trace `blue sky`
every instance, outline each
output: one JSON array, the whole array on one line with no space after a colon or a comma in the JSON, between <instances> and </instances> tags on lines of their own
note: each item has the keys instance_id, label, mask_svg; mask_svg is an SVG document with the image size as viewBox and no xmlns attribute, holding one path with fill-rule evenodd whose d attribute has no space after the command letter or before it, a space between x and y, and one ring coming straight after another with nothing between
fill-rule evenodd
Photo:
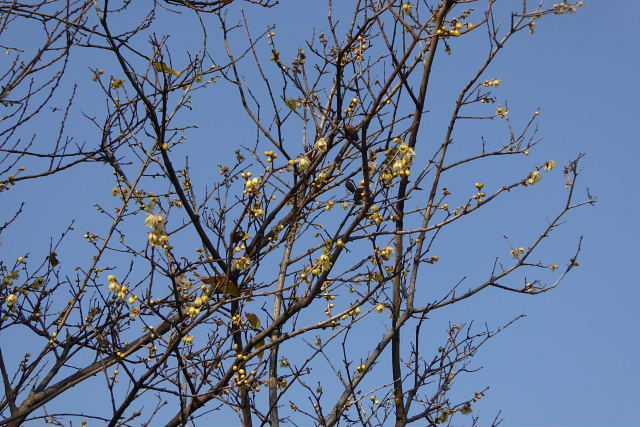
<instances>
[{"instance_id":1,"label":"blue sky","mask_svg":"<svg viewBox=\"0 0 640 427\"><path fill-rule=\"evenodd\" d=\"M504 175L552 159L563 165L580 153L586 153L578 195L583 195L586 187L599 199L596 206L575 210L544 248L545 260L565 262L579 235L585 235L580 264L555 291L532 297L492 291L433 315L434 334L439 334L446 323L474 322L496 327L523 313L528 315L486 345L476 358L475 365L484 369L460 379L460 394L490 386L487 396L476 408L486 422L500 409L506 426L612 425L617 426L638 425L637 399L640 394L639 335L637 328L640 293L634 268L640 229L637 220L637 162L640 155L637 133L637 101L640 97L638 41L637 31L640 2L617 0L603 2L589 0L577 14L541 19L534 35L520 33L487 73L504 81L497 97L508 101L514 123L520 124L540 106L540 135L545 139L528 157L509 166L490 162L452 178L451 186L476 179L497 184ZM507 251L503 235L523 241L545 225L546 219L556 213L565 180L558 169L524 195L515 195L510 201L452 229L439 240L436 248L442 258L437 275L455 282L464 274L472 278L485 275L496 253ZM30 200L23 218L3 236L0 258L13 259L26 251L42 252L49 236L61 232L71 218L77 218L76 232L81 235L101 221L91 204L107 201L112 184L108 171L99 171L92 165L42 181L22 184L21 190L0 194L4 212L21 200ZM192 134L202 152L187 151L197 179L206 182L219 159L231 158L236 140L255 137L253 128L247 125L231 90L221 88L194 99L193 121L206 123ZM323 25L324 2L286 0L270 11L247 6L248 18L256 30L277 23L278 42L291 52L310 34L313 25ZM465 64L473 72L474 49L469 49L437 61L426 119L436 138L445 130L438 120L453 104L453 98L466 74ZM103 68L109 73L112 60L83 52L72 73L79 85L80 101L75 113L98 111L87 66ZM184 25L194 17L174 17L169 30L180 29L170 40L178 47L201 36L197 27ZM91 142L98 135L84 120L71 121L77 138ZM79 237L60 254L66 259L82 256L86 246ZM55 125L53 117L38 122L42 130ZM471 138L473 130L461 130L460 139ZM504 130L493 128L488 135L498 138ZM349 1L340 6L349 9Z\"/></svg>"}]
</instances>

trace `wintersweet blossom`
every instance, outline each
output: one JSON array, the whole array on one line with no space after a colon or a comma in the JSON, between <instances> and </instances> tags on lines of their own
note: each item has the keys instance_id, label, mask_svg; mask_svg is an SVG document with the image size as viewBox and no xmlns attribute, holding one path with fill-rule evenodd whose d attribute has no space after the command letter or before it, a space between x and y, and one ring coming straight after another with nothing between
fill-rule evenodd
<instances>
[{"instance_id":1,"label":"wintersweet blossom","mask_svg":"<svg viewBox=\"0 0 640 427\"><path fill-rule=\"evenodd\" d=\"M15 294L9 294L6 298L6 300L7 306L11 307L15 305L16 304L18 300L18 296Z\"/></svg>"},{"instance_id":2,"label":"wintersweet blossom","mask_svg":"<svg viewBox=\"0 0 640 427\"><path fill-rule=\"evenodd\" d=\"M162 214L156 214L150 213L147 216L146 220L145 218L145 226L152 228L156 228L160 226L164 226L165 220Z\"/></svg>"},{"instance_id":3,"label":"wintersweet blossom","mask_svg":"<svg viewBox=\"0 0 640 427\"><path fill-rule=\"evenodd\" d=\"M252 261L246 256L241 257L241 258L234 260L235 265L238 270L246 270L250 269L252 265Z\"/></svg>"},{"instance_id":4,"label":"wintersweet blossom","mask_svg":"<svg viewBox=\"0 0 640 427\"><path fill-rule=\"evenodd\" d=\"M328 149L328 144L325 138L321 137L316 141L315 146L316 149L322 152L326 152Z\"/></svg>"},{"instance_id":5,"label":"wintersweet blossom","mask_svg":"<svg viewBox=\"0 0 640 427\"><path fill-rule=\"evenodd\" d=\"M297 159L296 162L297 163L300 170L304 170L308 169L311 164L310 160L305 156L304 156Z\"/></svg>"},{"instance_id":6,"label":"wintersweet blossom","mask_svg":"<svg viewBox=\"0 0 640 427\"><path fill-rule=\"evenodd\" d=\"M538 182L542 179L542 177L541 173L537 170L531 172L530 176L527 180L528 185L532 185Z\"/></svg>"}]
</instances>

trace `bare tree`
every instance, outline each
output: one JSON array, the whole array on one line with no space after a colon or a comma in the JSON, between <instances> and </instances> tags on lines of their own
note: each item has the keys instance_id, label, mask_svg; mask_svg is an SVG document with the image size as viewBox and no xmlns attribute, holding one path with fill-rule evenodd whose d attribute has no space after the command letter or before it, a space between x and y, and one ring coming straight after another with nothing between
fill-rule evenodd
<instances>
[{"instance_id":1,"label":"bare tree","mask_svg":"<svg viewBox=\"0 0 640 427\"><path fill-rule=\"evenodd\" d=\"M497 253L488 277L469 283L458 270L449 275L450 284L443 288L434 272L440 259L434 249L441 232L536 184L557 166L554 160L535 165L497 186L456 180L458 170L493 159L507 163L525 158L540 139L537 135L538 110L519 128L511 121L508 104L496 98L502 80L489 74L492 62L519 32L532 33L539 18L575 12L582 2L532 5L530 1L452 0L326 2L327 18L292 55L278 51L281 40L274 27L256 29L251 17L268 9L288 7L273 0L159 1L141 3L107 0L40 0L31 2L0 1L0 43L7 54L0 75L0 197L35 197L14 195L26 181L47 179L63 171L78 180L87 179L82 165L92 164L92 174L113 174L113 199L102 199L97 207L105 221L83 235L90 248L84 259L66 260L56 252L81 240L72 223L44 249L0 261L0 325L1 425L92 423L103 425L196 425L213 411L236 413L242 425L425 425L479 422L471 411L486 390L456 401L449 393L459 375L476 369L470 363L480 347L512 322L494 329L452 322L434 352L422 343L432 313L491 289L531 296L554 289L578 263L581 240L563 265L541 261L540 247L572 209L596 202L592 196L574 200L580 156L565 166L566 197L543 229L530 231L528 242ZM221 156L217 179L192 172L186 150L199 125L188 113L204 108L192 100L211 87L234 91L246 114L228 124L227 135L240 128L253 129L254 143L234 142L235 158ZM431 100L435 69L467 40L487 40L483 60L470 68L463 87L451 87L449 100ZM471 122L501 127L507 135L453 147L457 131ZM76 107L77 79L89 66L97 103L92 109ZM171 44L179 29L171 23L187 16L204 35L191 46ZM97 412L65 404L84 386L107 399ZM1 234L19 225L23 206L3 203ZM446 123L428 122L427 105L437 101L452 106ZM33 349L17 362L11 342L19 336ZM111 66L111 74L88 63L85 54ZM60 123L55 132L37 132L41 123ZM79 128L89 126L90 142L79 142ZM31 235L35 248L44 242ZM28 42L16 35L29 33ZM191 158L203 155L190 149Z\"/></svg>"}]
</instances>

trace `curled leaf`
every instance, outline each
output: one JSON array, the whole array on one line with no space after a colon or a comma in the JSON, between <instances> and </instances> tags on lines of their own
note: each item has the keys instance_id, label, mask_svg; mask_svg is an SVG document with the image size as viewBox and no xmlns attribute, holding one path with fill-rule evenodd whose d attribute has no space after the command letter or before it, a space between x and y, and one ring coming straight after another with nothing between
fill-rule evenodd
<instances>
[{"instance_id":1,"label":"curled leaf","mask_svg":"<svg viewBox=\"0 0 640 427\"><path fill-rule=\"evenodd\" d=\"M55 252L51 252L49 256L47 257L49 262L52 267L56 267L59 263L59 261Z\"/></svg>"},{"instance_id":2,"label":"curled leaf","mask_svg":"<svg viewBox=\"0 0 640 427\"><path fill-rule=\"evenodd\" d=\"M260 328L261 324L260 320L257 315L256 315L252 313L246 313L246 316L250 323L254 328Z\"/></svg>"},{"instance_id":3,"label":"curled leaf","mask_svg":"<svg viewBox=\"0 0 640 427\"><path fill-rule=\"evenodd\" d=\"M181 74L181 72L174 70L168 66L168 65L163 62L154 62L153 65L156 71L177 76L178 78Z\"/></svg>"},{"instance_id":4,"label":"curled leaf","mask_svg":"<svg viewBox=\"0 0 640 427\"><path fill-rule=\"evenodd\" d=\"M256 349L261 348L265 345L264 339L262 339L257 343L256 344ZM262 351L257 354L259 360L262 361L262 360L264 356L264 351Z\"/></svg>"},{"instance_id":5,"label":"curled leaf","mask_svg":"<svg viewBox=\"0 0 640 427\"><path fill-rule=\"evenodd\" d=\"M206 284L211 285L215 293L220 294L229 295L235 297L240 297L241 294L239 289L236 284L229 280L223 275L219 275L211 277L201 279Z\"/></svg>"}]
</instances>

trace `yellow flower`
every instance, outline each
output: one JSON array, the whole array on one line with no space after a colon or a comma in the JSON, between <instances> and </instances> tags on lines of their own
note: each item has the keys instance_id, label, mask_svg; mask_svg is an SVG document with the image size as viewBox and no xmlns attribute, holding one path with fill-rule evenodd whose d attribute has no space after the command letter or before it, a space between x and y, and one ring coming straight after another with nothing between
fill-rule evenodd
<instances>
[{"instance_id":1,"label":"yellow flower","mask_svg":"<svg viewBox=\"0 0 640 427\"><path fill-rule=\"evenodd\" d=\"M509 110L505 108L501 107L499 107L496 111L496 115L501 118L506 118L509 112Z\"/></svg>"},{"instance_id":2,"label":"yellow flower","mask_svg":"<svg viewBox=\"0 0 640 427\"><path fill-rule=\"evenodd\" d=\"M164 226L165 220L162 214L157 214L149 213L146 219L145 220L145 225L148 227L152 228L156 228L160 226Z\"/></svg>"},{"instance_id":3,"label":"yellow flower","mask_svg":"<svg viewBox=\"0 0 640 427\"><path fill-rule=\"evenodd\" d=\"M246 256L244 256L234 261L235 265L238 270L246 270L250 269L252 265L252 261Z\"/></svg>"},{"instance_id":4,"label":"yellow flower","mask_svg":"<svg viewBox=\"0 0 640 427\"><path fill-rule=\"evenodd\" d=\"M38 277L40 278L36 278L32 284L31 287L36 290L40 289L45 283L45 279L42 277Z\"/></svg>"},{"instance_id":5,"label":"yellow flower","mask_svg":"<svg viewBox=\"0 0 640 427\"><path fill-rule=\"evenodd\" d=\"M413 7L413 5L409 3L405 3L402 5L402 9L404 13L410 14Z\"/></svg>"},{"instance_id":6,"label":"yellow flower","mask_svg":"<svg viewBox=\"0 0 640 427\"><path fill-rule=\"evenodd\" d=\"M260 192L259 188L262 184L262 180L260 178L256 177L252 179L247 179L245 186L246 188L245 193L252 193L257 194Z\"/></svg>"},{"instance_id":7,"label":"yellow flower","mask_svg":"<svg viewBox=\"0 0 640 427\"><path fill-rule=\"evenodd\" d=\"M300 104L296 99L290 98L286 98L285 101L286 105L292 110L296 110L300 105Z\"/></svg>"},{"instance_id":8,"label":"yellow flower","mask_svg":"<svg viewBox=\"0 0 640 427\"><path fill-rule=\"evenodd\" d=\"M328 143L325 138L321 137L316 141L315 146L316 149L322 152L326 152L328 149Z\"/></svg>"},{"instance_id":9,"label":"yellow flower","mask_svg":"<svg viewBox=\"0 0 640 427\"><path fill-rule=\"evenodd\" d=\"M120 78L111 81L111 87L114 89L122 88L124 85L124 79Z\"/></svg>"},{"instance_id":10,"label":"yellow flower","mask_svg":"<svg viewBox=\"0 0 640 427\"><path fill-rule=\"evenodd\" d=\"M264 215L264 211L262 207L258 205L259 206L255 206L252 210L252 215L257 218L263 217Z\"/></svg>"},{"instance_id":11,"label":"yellow flower","mask_svg":"<svg viewBox=\"0 0 640 427\"><path fill-rule=\"evenodd\" d=\"M385 308L385 307L382 303L378 303L375 308L376 312L380 313L384 312Z\"/></svg>"},{"instance_id":12,"label":"yellow flower","mask_svg":"<svg viewBox=\"0 0 640 427\"><path fill-rule=\"evenodd\" d=\"M550 171L556 167L557 167L557 165L556 161L552 160L551 160L547 162L546 162L545 166L545 170L548 171Z\"/></svg>"},{"instance_id":13,"label":"yellow flower","mask_svg":"<svg viewBox=\"0 0 640 427\"><path fill-rule=\"evenodd\" d=\"M297 163L300 170L304 170L308 169L311 164L310 160L305 156L302 157L297 159L296 162Z\"/></svg>"},{"instance_id":14,"label":"yellow flower","mask_svg":"<svg viewBox=\"0 0 640 427\"><path fill-rule=\"evenodd\" d=\"M499 87L501 84L501 80L499 79L490 79L492 80L487 80L480 84L483 86L488 87L492 86L497 87ZM468 24L469 29L473 28L473 24Z\"/></svg>"},{"instance_id":15,"label":"yellow flower","mask_svg":"<svg viewBox=\"0 0 640 427\"><path fill-rule=\"evenodd\" d=\"M330 258L328 254L323 254L318 258L317 263L317 264L320 268L320 272L328 271L332 264L330 260Z\"/></svg>"},{"instance_id":16,"label":"yellow flower","mask_svg":"<svg viewBox=\"0 0 640 427\"><path fill-rule=\"evenodd\" d=\"M538 182L542 179L542 177L541 173L537 170L531 172L530 176L527 181L528 185L532 185Z\"/></svg>"},{"instance_id":17,"label":"yellow flower","mask_svg":"<svg viewBox=\"0 0 640 427\"><path fill-rule=\"evenodd\" d=\"M394 251L395 250L391 247L388 246L384 248L384 249L380 251L380 257L384 260L389 260Z\"/></svg>"},{"instance_id":18,"label":"yellow flower","mask_svg":"<svg viewBox=\"0 0 640 427\"><path fill-rule=\"evenodd\" d=\"M18 296L15 294L11 294L6 297L6 302L9 307L11 307L16 304L18 300Z\"/></svg>"}]
</instances>

